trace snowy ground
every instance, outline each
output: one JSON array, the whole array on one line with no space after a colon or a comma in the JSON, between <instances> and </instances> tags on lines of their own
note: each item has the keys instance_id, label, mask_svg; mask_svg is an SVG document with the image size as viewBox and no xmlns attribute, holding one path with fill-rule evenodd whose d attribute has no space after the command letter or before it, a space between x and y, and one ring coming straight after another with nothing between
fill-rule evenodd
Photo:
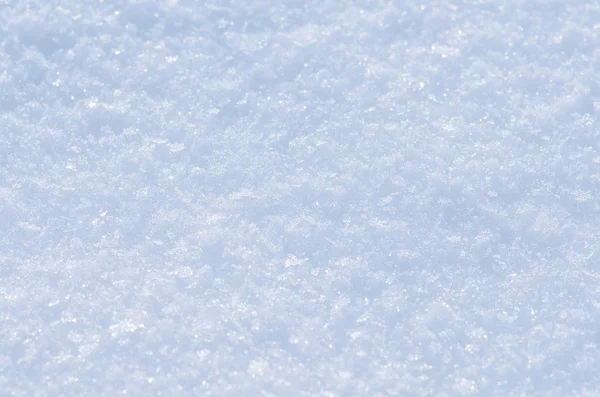
<instances>
[{"instance_id":1,"label":"snowy ground","mask_svg":"<svg viewBox=\"0 0 600 397\"><path fill-rule=\"evenodd\" d=\"M506 1L242 0L0 0L0 388L3 396L518 396L600 395L600 365L600 5L596 1L512 0Z\"/></svg>"}]
</instances>

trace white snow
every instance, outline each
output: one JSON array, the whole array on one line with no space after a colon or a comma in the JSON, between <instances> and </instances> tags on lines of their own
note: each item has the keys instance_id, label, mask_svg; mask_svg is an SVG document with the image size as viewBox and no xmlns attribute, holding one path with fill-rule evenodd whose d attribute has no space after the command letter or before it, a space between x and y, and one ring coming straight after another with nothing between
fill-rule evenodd
<instances>
[{"instance_id":1,"label":"white snow","mask_svg":"<svg viewBox=\"0 0 600 397\"><path fill-rule=\"evenodd\" d=\"M1 396L556 396L600 394L600 263L599 149L600 141L600 5L595 1L497 0L470 1L320 0L299 1L13 0L0 2L0 392Z\"/></svg>"}]
</instances>

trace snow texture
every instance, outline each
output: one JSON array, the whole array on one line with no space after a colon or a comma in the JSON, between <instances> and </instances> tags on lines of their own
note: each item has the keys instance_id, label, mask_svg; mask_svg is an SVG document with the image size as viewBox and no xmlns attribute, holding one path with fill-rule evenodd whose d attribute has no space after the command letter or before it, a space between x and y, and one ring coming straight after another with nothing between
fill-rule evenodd
<instances>
[{"instance_id":1,"label":"snow texture","mask_svg":"<svg viewBox=\"0 0 600 397\"><path fill-rule=\"evenodd\" d=\"M61 396L600 396L600 2L585 0L487 0L471 1L289 0L0 0L0 394L12 397Z\"/></svg>"}]
</instances>

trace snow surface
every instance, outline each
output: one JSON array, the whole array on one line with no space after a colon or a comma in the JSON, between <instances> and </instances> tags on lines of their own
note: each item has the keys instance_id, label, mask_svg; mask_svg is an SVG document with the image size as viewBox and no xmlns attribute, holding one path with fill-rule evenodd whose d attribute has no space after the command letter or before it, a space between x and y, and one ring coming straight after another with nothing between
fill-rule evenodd
<instances>
[{"instance_id":1,"label":"snow surface","mask_svg":"<svg viewBox=\"0 0 600 397\"><path fill-rule=\"evenodd\" d=\"M600 5L597 1L513 0L505 1L253 0L0 0L0 395L5 396L567 396L600 396L600 124Z\"/></svg>"}]
</instances>

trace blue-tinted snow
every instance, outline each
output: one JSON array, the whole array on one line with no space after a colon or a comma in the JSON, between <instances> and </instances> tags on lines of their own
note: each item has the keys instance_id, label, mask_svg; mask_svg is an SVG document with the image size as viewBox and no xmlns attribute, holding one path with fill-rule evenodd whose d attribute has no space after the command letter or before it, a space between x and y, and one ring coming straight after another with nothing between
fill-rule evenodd
<instances>
[{"instance_id":1,"label":"blue-tinted snow","mask_svg":"<svg viewBox=\"0 0 600 397\"><path fill-rule=\"evenodd\" d=\"M600 395L600 213L598 190L600 179L600 5L593 1L320 1L61 0L7 0L0 3L0 384L3 396L335 396Z\"/></svg>"}]
</instances>

